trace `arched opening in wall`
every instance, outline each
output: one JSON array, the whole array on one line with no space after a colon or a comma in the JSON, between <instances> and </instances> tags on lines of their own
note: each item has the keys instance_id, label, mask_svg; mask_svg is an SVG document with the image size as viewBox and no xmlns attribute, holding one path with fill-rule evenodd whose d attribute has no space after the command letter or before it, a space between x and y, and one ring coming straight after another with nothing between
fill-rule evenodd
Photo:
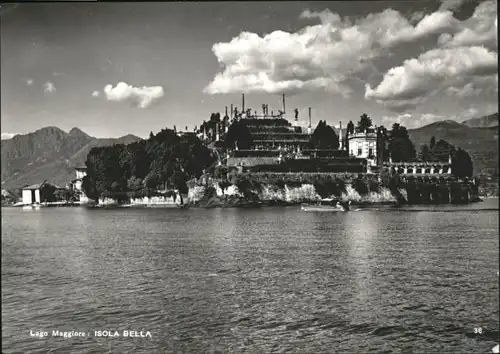
<instances>
[{"instance_id":1,"label":"arched opening in wall","mask_svg":"<svg viewBox=\"0 0 500 354\"><path fill-rule=\"evenodd\" d=\"M404 172L404 168L400 167L399 167L397 171L398 174L403 174Z\"/></svg>"},{"instance_id":2,"label":"arched opening in wall","mask_svg":"<svg viewBox=\"0 0 500 354\"><path fill-rule=\"evenodd\" d=\"M413 174L413 167L412 169L411 167L407 169L407 173L409 174Z\"/></svg>"},{"instance_id":3,"label":"arched opening in wall","mask_svg":"<svg viewBox=\"0 0 500 354\"><path fill-rule=\"evenodd\" d=\"M430 168L425 168L425 172L426 174L430 174L431 172L431 168L429 167Z\"/></svg>"}]
</instances>

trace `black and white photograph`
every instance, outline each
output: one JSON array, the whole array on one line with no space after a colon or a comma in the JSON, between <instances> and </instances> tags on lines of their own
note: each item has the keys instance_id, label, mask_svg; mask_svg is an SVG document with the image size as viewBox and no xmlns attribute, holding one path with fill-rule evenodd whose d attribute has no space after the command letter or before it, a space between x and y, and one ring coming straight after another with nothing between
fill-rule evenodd
<instances>
[{"instance_id":1,"label":"black and white photograph","mask_svg":"<svg viewBox=\"0 0 500 354\"><path fill-rule=\"evenodd\" d=\"M500 353L499 296L498 53L497 0L450 0L366 1L170 1L144 2L29 1L0 3L1 213L1 272L2 354L319 353Z\"/></svg>"}]
</instances>

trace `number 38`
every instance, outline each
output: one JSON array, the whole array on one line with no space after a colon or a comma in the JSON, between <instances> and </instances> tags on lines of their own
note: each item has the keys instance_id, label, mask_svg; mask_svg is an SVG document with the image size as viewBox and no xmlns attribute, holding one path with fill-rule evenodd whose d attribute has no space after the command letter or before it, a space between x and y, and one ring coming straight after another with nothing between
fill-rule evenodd
<instances>
[{"instance_id":1,"label":"number 38","mask_svg":"<svg viewBox=\"0 0 500 354\"><path fill-rule=\"evenodd\" d=\"M480 327L478 328L474 328L474 333L477 334L481 334L483 333L483 329Z\"/></svg>"}]
</instances>

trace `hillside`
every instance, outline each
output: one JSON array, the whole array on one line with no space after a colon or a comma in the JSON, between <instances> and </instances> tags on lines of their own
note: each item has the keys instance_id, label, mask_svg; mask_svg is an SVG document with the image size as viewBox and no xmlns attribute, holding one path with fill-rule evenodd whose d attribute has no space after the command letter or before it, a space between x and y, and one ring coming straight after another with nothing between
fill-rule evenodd
<instances>
[{"instance_id":1,"label":"hillside","mask_svg":"<svg viewBox=\"0 0 500 354\"><path fill-rule=\"evenodd\" d=\"M77 128L73 128L68 133L56 127L47 127L25 135L17 135L13 138L1 141L1 172L3 189L17 189L29 184L39 183L46 179L58 185L65 185L75 177L74 167L83 165L91 148L97 146L107 146L115 144L127 144L141 139L133 135L129 135L115 139L103 139L92 137Z\"/></svg>"},{"instance_id":2,"label":"hillside","mask_svg":"<svg viewBox=\"0 0 500 354\"><path fill-rule=\"evenodd\" d=\"M457 147L459 147L468 152L472 159L474 166L474 174L487 174L491 176L498 176L498 127L480 128L474 128L451 120L447 120L430 124L426 126L415 129L409 130L410 137L415 145L417 152L420 151L420 146L424 144L429 144L431 137L435 136L436 141L443 139Z\"/></svg>"},{"instance_id":3,"label":"hillside","mask_svg":"<svg viewBox=\"0 0 500 354\"><path fill-rule=\"evenodd\" d=\"M475 118L464 121L461 123L469 127L476 128L483 128L498 127L498 113L495 113L490 115L478 118Z\"/></svg>"}]
</instances>

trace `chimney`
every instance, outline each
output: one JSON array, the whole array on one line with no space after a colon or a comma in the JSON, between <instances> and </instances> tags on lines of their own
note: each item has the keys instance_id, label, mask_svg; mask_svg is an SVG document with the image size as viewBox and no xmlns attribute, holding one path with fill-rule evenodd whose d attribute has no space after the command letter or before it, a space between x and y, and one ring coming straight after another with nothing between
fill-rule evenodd
<instances>
[{"instance_id":1,"label":"chimney","mask_svg":"<svg viewBox=\"0 0 500 354\"><path fill-rule=\"evenodd\" d=\"M229 107L225 106L225 115L227 118L228 114L228 108Z\"/></svg>"},{"instance_id":2,"label":"chimney","mask_svg":"<svg viewBox=\"0 0 500 354\"><path fill-rule=\"evenodd\" d=\"M242 97L242 112L245 112L245 97L243 92Z\"/></svg>"},{"instance_id":3,"label":"chimney","mask_svg":"<svg viewBox=\"0 0 500 354\"><path fill-rule=\"evenodd\" d=\"M283 107L283 113L284 115L286 111L285 108L285 94L282 95Z\"/></svg>"},{"instance_id":4,"label":"chimney","mask_svg":"<svg viewBox=\"0 0 500 354\"><path fill-rule=\"evenodd\" d=\"M234 113L233 104L231 104L231 119L234 118Z\"/></svg>"}]
</instances>

